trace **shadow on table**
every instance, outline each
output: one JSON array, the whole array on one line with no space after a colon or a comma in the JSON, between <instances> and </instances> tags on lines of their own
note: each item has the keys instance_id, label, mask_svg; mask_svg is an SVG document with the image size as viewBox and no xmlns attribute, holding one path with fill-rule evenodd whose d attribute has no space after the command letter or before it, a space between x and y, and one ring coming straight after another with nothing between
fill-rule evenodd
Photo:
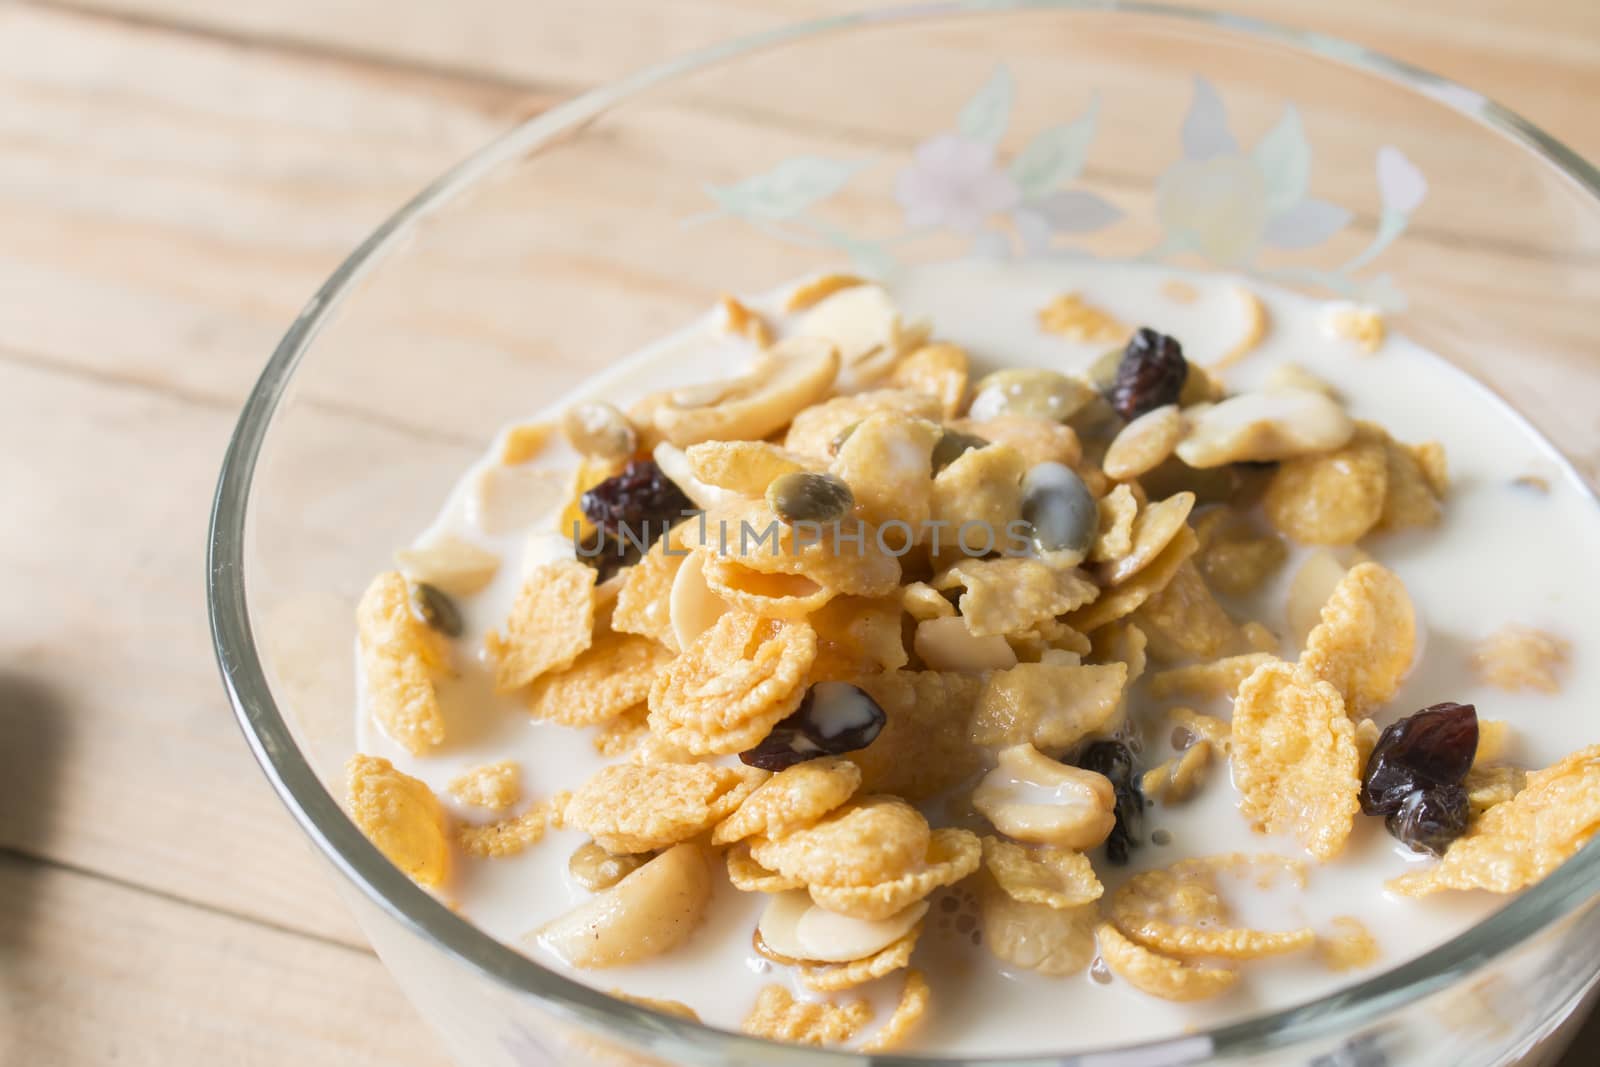
<instances>
[{"instance_id":1,"label":"shadow on table","mask_svg":"<svg viewBox=\"0 0 1600 1067\"><path fill-rule=\"evenodd\" d=\"M42 905L27 889L31 881L25 876L32 862L28 857L52 838L71 721L66 706L52 686L14 670L0 669L0 908L4 913L0 931L13 931L15 939L0 935L0 959L16 963L13 954L23 953L34 909ZM0 990L17 968L0 962Z\"/></svg>"}]
</instances>

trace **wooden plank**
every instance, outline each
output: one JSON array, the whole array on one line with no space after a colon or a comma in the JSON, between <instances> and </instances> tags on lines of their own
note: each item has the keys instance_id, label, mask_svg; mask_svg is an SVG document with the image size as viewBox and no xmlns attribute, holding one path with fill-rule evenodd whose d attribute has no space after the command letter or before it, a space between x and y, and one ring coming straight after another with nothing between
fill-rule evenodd
<instances>
[{"instance_id":1,"label":"wooden plank","mask_svg":"<svg viewBox=\"0 0 1600 1067\"><path fill-rule=\"evenodd\" d=\"M108 881L0 854L0 1062L49 1067L115 1063L127 1067L165 1067L170 1064L223 1064L251 1067L372 1065L376 1067L443 1067L447 1060L374 955L190 907Z\"/></svg>"},{"instance_id":2,"label":"wooden plank","mask_svg":"<svg viewBox=\"0 0 1600 1067\"><path fill-rule=\"evenodd\" d=\"M858 0L609 0L529 5L518 0L470 0L444 5L414 4L386 13L378 33L369 8L358 0L286 0L273 4L221 5L204 0L74 0L74 6L143 19L168 20L217 32L451 70L498 82L566 90L590 86L693 48L813 17L859 10ZM1600 132L1590 120L1586 102L1600 93L1600 8L1583 0L1416 0L1403 4L1374 0L1330 4L1317 0L1243 0L1226 6L1233 12L1342 36L1464 83L1523 113L1592 158L1600 157ZM1213 6L1197 0L1179 0L1194 6Z\"/></svg>"}]
</instances>

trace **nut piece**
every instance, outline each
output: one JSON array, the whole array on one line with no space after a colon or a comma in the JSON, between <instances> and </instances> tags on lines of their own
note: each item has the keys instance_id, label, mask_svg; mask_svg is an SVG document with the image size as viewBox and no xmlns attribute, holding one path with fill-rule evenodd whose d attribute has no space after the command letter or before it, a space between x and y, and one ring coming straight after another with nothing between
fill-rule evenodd
<instances>
[{"instance_id":1,"label":"nut piece","mask_svg":"<svg viewBox=\"0 0 1600 1067\"><path fill-rule=\"evenodd\" d=\"M701 635L712 627L729 609L729 605L714 593L706 582L703 569L706 553L697 551L684 558L675 575L668 602L670 624L680 649L687 649Z\"/></svg>"},{"instance_id":2,"label":"nut piece","mask_svg":"<svg viewBox=\"0 0 1600 1067\"><path fill-rule=\"evenodd\" d=\"M972 634L965 620L957 616L928 619L918 623L913 640L913 649L929 670L942 671L977 672L988 670L1003 670L1017 665L1017 656L1003 635L995 634L980 637Z\"/></svg>"},{"instance_id":3,"label":"nut piece","mask_svg":"<svg viewBox=\"0 0 1600 1067\"><path fill-rule=\"evenodd\" d=\"M409 581L426 583L453 595L469 596L480 591L490 583L499 567L500 559L496 554L453 535L447 534L425 546L398 550L394 556L396 564Z\"/></svg>"},{"instance_id":4,"label":"nut piece","mask_svg":"<svg viewBox=\"0 0 1600 1067\"><path fill-rule=\"evenodd\" d=\"M531 936L570 966L581 968L601 968L632 963L664 953L684 942L700 924L713 889L710 866L704 848L687 842L672 847L587 902L541 927Z\"/></svg>"},{"instance_id":5,"label":"nut piece","mask_svg":"<svg viewBox=\"0 0 1600 1067\"><path fill-rule=\"evenodd\" d=\"M832 343L814 338L799 337L783 340L759 356L745 375L722 382L668 393L653 409L654 426L673 444L681 448L707 440L760 440L786 426L796 413L823 398L839 370L839 356Z\"/></svg>"},{"instance_id":6,"label":"nut piece","mask_svg":"<svg viewBox=\"0 0 1600 1067\"><path fill-rule=\"evenodd\" d=\"M591 892L599 892L610 888L641 867L653 857L653 853L619 855L608 852L595 842L590 841L578 848L569 859L568 870L574 881Z\"/></svg>"},{"instance_id":7,"label":"nut piece","mask_svg":"<svg viewBox=\"0 0 1600 1067\"><path fill-rule=\"evenodd\" d=\"M1153 469L1169 457L1183 435L1183 420L1177 405L1171 404L1155 408L1126 425L1108 447L1102 466L1106 475L1118 482L1130 481Z\"/></svg>"},{"instance_id":8,"label":"nut piece","mask_svg":"<svg viewBox=\"0 0 1600 1067\"><path fill-rule=\"evenodd\" d=\"M1082 851L1102 844L1114 826L1115 793L1112 784L1105 776L1051 760L1028 743L1000 750L997 768L987 774L972 795L972 805L1006 835L1017 840L1065 847Z\"/></svg>"},{"instance_id":9,"label":"nut piece","mask_svg":"<svg viewBox=\"0 0 1600 1067\"><path fill-rule=\"evenodd\" d=\"M995 372L979 380L975 387L975 395L969 410L969 419L981 421L1006 416L1022 416L1064 422L1096 397L1096 393L1088 383L1051 370L1031 368L1014 368Z\"/></svg>"},{"instance_id":10,"label":"nut piece","mask_svg":"<svg viewBox=\"0 0 1600 1067\"><path fill-rule=\"evenodd\" d=\"M1269 392L1244 393L1205 408L1193 416L1187 437L1176 446L1176 455L1193 468L1211 468L1234 462L1280 460L1334 449L1345 445L1355 433L1355 424L1337 403L1318 391L1282 389Z\"/></svg>"},{"instance_id":11,"label":"nut piece","mask_svg":"<svg viewBox=\"0 0 1600 1067\"><path fill-rule=\"evenodd\" d=\"M929 906L927 900L920 900L883 920L862 920L832 913L816 905L804 890L773 895L757 925L761 939L770 950L791 959L835 963L849 962L871 956L904 937L925 915Z\"/></svg>"},{"instance_id":12,"label":"nut piece","mask_svg":"<svg viewBox=\"0 0 1600 1067\"><path fill-rule=\"evenodd\" d=\"M576 404L564 413L561 423L562 432L574 449L586 457L605 460L622 460L633 454L639 447L638 434L625 415L612 404L600 402Z\"/></svg>"}]
</instances>

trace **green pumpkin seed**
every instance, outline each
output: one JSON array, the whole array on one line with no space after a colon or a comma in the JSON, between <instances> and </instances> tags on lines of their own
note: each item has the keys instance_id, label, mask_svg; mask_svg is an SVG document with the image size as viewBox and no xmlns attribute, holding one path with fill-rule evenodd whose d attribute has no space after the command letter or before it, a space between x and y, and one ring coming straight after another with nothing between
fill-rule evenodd
<instances>
[{"instance_id":1,"label":"green pumpkin seed","mask_svg":"<svg viewBox=\"0 0 1600 1067\"><path fill-rule=\"evenodd\" d=\"M1033 466L1023 478L1022 518L1031 525L1035 542L1042 551L1066 550L1086 553L1094 541L1098 527L1098 504L1076 471L1060 463L1046 462Z\"/></svg>"},{"instance_id":2,"label":"green pumpkin seed","mask_svg":"<svg viewBox=\"0 0 1600 1067\"><path fill-rule=\"evenodd\" d=\"M808 472L794 472L777 477L770 483L766 493L767 502L780 519L787 523L806 522L824 523L836 521L846 515L854 505L853 493L845 482L833 475Z\"/></svg>"},{"instance_id":3,"label":"green pumpkin seed","mask_svg":"<svg viewBox=\"0 0 1600 1067\"><path fill-rule=\"evenodd\" d=\"M947 467L967 451L986 447L990 442L982 437L953 430L945 429L936 443L932 453L932 472L936 474Z\"/></svg>"},{"instance_id":4,"label":"green pumpkin seed","mask_svg":"<svg viewBox=\"0 0 1600 1067\"><path fill-rule=\"evenodd\" d=\"M463 630L462 620L458 609L450 597L433 585L423 582L414 582L409 584L412 611L418 619L433 629L449 637L459 637Z\"/></svg>"},{"instance_id":5,"label":"green pumpkin seed","mask_svg":"<svg viewBox=\"0 0 1600 1067\"><path fill-rule=\"evenodd\" d=\"M980 421L1002 416L1026 416L1064 422L1098 394L1088 383L1051 370L1030 368L1013 368L993 373L978 381L969 414L972 418Z\"/></svg>"}]
</instances>

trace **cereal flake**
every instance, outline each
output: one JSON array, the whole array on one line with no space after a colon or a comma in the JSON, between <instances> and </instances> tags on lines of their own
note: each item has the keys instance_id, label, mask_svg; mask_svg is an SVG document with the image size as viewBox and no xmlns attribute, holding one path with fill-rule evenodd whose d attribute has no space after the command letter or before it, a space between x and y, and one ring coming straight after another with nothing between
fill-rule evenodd
<instances>
[{"instance_id":1,"label":"cereal flake","mask_svg":"<svg viewBox=\"0 0 1600 1067\"><path fill-rule=\"evenodd\" d=\"M994 672L984 684L972 720L969 736L974 745L1007 746L1028 743L1044 751L1063 751L1086 737L1107 731L1120 709L1128 672L1127 664L1117 663L1073 666L1038 663L1019 664L1008 670Z\"/></svg>"},{"instance_id":2,"label":"cereal flake","mask_svg":"<svg viewBox=\"0 0 1600 1067\"><path fill-rule=\"evenodd\" d=\"M421 754L444 740L445 726L431 674L447 666L446 642L412 612L408 583L398 571L378 574L363 595L357 609L358 638L365 695L372 715L387 735L414 754Z\"/></svg>"},{"instance_id":3,"label":"cereal flake","mask_svg":"<svg viewBox=\"0 0 1600 1067\"><path fill-rule=\"evenodd\" d=\"M1152 675L1150 686L1151 695L1158 699L1181 695L1196 699L1232 698L1246 678L1263 665L1275 661L1278 657L1265 653L1248 653L1188 666L1163 670Z\"/></svg>"},{"instance_id":4,"label":"cereal flake","mask_svg":"<svg viewBox=\"0 0 1600 1067\"><path fill-rule=\"evenodd\" d=\"M519 780L520 766L515 760L504 760L495 763L476 766L452 779L447 786L448 792L459 802L493 811L504 811L520 801L521 789Z\"/></svg>"},{"instance_id":5,"label":"cereal flake","mask_svg":"<svg viewBox=\"0 0 1600 1067\"><path fill-rule=\"evenodd\" d=\"M752 841L750 854L761 866L812 885L841 886L872 886L891 881L925 860L932 839L930 828L920 812L896 796L870 796L836 810L817 823L778 840Z\"/></svg>"},{"instance_id":6,"label":"cereal flake","mask_svg":"<svg viewBox=\"0 0 1600 1067\"><path fill-rule=\"evenodd\" d=\"M1124 343L1132 331L1107 312L1088 303L1077 293L1067 293L1055 298L1038 313L1039 328L1045 332L1063 336L1069 340L1086 343Z\"/></svg>"},{"instance_id":7,"label":"cereal flake","mask_svg":"<svg viewBox=\"0 0 1600 1067\"><path fill-rule=\"evenodd\" d=\"M1109 562L1127 557L1133 550L1133 525L1138 512L1138 502L1129 486L1121 483L1099 501L1098 514L1098 531L1089 559L1098 562Z\"/></svg>"},{"instance_id":8,"label":"cereal flake","mask_svg":"<svg viewBox=\"0 0 1600 1067\"><path fill-rule=\"evenodd\" d=\"M1531 689L1549 693L1560 692L1558 672L1567 663L1571 648L1570 642L1542 630L1512 625L1503 628L1478 642L1472 653L1470 662L1474 673L1485 683L1507 691Z\"/></svg>"},{"instance_id":9,"label":"cereal flake","mask_svg":"<svg viewBox=\"0 0 1600 1067\"><path fill-rule=\"evenodd\" d=\"M486 647L496 662L496 690L504 692L523 687L545 672L568 667L591 643L595 612L595 569L575 560L562 560L535 567L527 576L504 627L504 636L492 631L486 638Z\"/></svg>"},{"instance_id":10,"label":"cereal flake","mask_svg":"<svg viewBox=\"0 0 1600 1067\"><path fill-rule=\"evenodd\" d=\"M346 765L348 807L358 827L390 862L422 886L438 887L449 877L450 865L446 814L427 784L394 768L388 760L359 754L351 758Z\"/></svg>"},{"instance_id":11,"label":"cereal flake","mask_svg":"<svg viewBox=\"0 0 1600 1067\"><path fill-rule=\"evenodd\" d=\"M1353 916L1339 916L1330 921L1334 932L1317 938L1317 954L1319 959L1329 970L1340 972L1369 967L1381 957L1381 951L1378 942L1361 920Z\"/></svg>"},{"instance_id":12,"label":"cereal flake","mask_svg":"<svg viewBox=\"0 0 1600 1067\"><path fill-rule=\"evenodd\" d=\"M888 919L943 886L955 884L977 869L983 853L977 836L968 831L955 828L941 828L931 832L928 849L920 864L895 878L869 885L833 885L815 882L809 886L812 899L818 906L835 913L869 921Z\"/></svg>"},{"instance_id":13,"label":"cereal flake","mask_svg":"<svg viewBox=\"0 0 1600 1067\"><path fill-rule=\"evenodd\" d=\"M1000 837L988 836L983 839L983 857L985 868L1003 891L1017 901L1044 905L1054 909L1072 908L1098 900L1105 893L1087 856L1080 851L1056 846L1025 847Z\"/></svg>"},{"instance_id":14,"label":"cereal flake","mask_svg":"<svg viewBox=\"0 0 1600 1067\"><path fill-rule=\"evenodd\" d=\"M1253 878L1258 888L1268 889L1282 875L1302 889L1306 881L1303 864L1275 856L1237 854L1184 859L1166 868L1144 871L1130 878L1111 896L1107 916L1121 932L1151 951L1183 958L1200 957L1245 960L1298 951L1312 946L1317 938L1309 927L1286 931L1266 931L1230 925L1234 914L1221 893L1220 875L1228 874L1240 879Z\"/></svg>"},{"instance_id":15,"label":"cereal flake","mask_svg":"<svg viewBox=\"0 0 1600 1067\"><path fill-rule=\"evenodd\" d=\"M1411 600L1399 576L1378 564L1369 562L1355 566L1341 579L1320 612L1320 623L1310 632L1300 663L1317 677L1330 682L1343 694L1350 716L1365 717L1395 695L1413 660L1416 641L1416 623Z\"/></svg>"},{"instance_id":16,"label":"cereal flake","mask_svg":"<svg viewBox=\"0 0 1600 1067\"><path fill-rule=\"evenodd\" d=\"M957 605L969 631L976 636L1021 632L1091 602L1099 593L1098 587L1078 570L1051 567L1035 558L1008 557L984 560L966 559L936 576L932 584L937 591L964 587Z\"/></svg>"},{"instance_id":17,"label":"cereal flake","mask_svg":"<svg viewBox=\"0 0 1600 1067\"><path fill-rule=\"evenodd\" d=\"M985 871L979 877L979 910L985 947L1000 960L1048 976L1062 976L1082 973L1095 956L1095 928L1098 921L1098 906L1095 902L1064 908L1018 900L1002 888L992 875Z\"/></svg>"},{"instance_id":18,"label":"cereal flake","mask_svg":"<svg viewBox=\"0 0 1600 1067\"><path fill-rule=\"evenodd\" d=\"M920 971L914 968L907 970L898 1004L890 1019L867 1041L861 1045L859 1051L866 1053L889 1051L901 1046L918 1026L926 1013L931 996L930 987Z\"/></svg>"},{"instance_id":19,"label":"cereal flake","mask_svg":"<svg viewBox=\"0 0 1600 1067\"><path fill-rule=\"evenodd\" d=\"M807 1045L818 1046L845 1043L871 1021L873 1014L870 1004L864 1000L856 1000L843 1005L824 1001L798 1001L786 986L772 984L763 988L752 1010L740 1026L746 1034L771 1040Z\"/></svg>"},{"instance_id":20,"label":"cereal flake","mask_svg":"<svg viewBox=\"0 0 1600 1067\"><path fill-rule=\"evenodd\" d=\"M1123 935L1115 926L1105 923L1095 929L1101 956L1112 972L1140 991L1165 1000L1185 1002L1211 998L1230 990L1239 980L1239 971L1192 964L1148 949Z\"/></svg>"},{"instance_id":21,"label":"cereal flake","mask_svg":"<svg viewBox=\"0 0 1600 1067\"><path fill-rule=\"evenodd\" d=\"M589 726L607 723L645 700L656 677L674 657L663 645L635 634L603 633L566 668L540 675L527 690L527 708L535 719L567 726Z\"/></svg>"},{"instance_id":22,"label":"cereal flake","mask_svg":"<svg viewBox=\"0 0 1600 1067\"><path fill-rule=\"evenodd\" d=\"M755 789L732 814L715 828L711 840L714 845L730 844L755 835L779 837L813 824L849 800L861 782L860 768L844 758L823 757L797 764L778 772Z\"/></svg>"},{"instance_id":23,"label":"cereal flake","mask_svg":"<svg viewBox=\"0 0 1600 1067\"><path fill-rule=\"evenodd\" d=\"M918 804L961 783L981 768L981 754L968 741L968 723L982 685L980 678L955 672L901 670L847 679L870 695L885 712L887 720L878 737L865 748L848 755L863 770L862 792L895 794Z\"/></svg>"},{"instance_id":24,"label":"cereal flake","mask_svg":"<svg viewBox=\"0 0 1600 1067\"><path fill-rule=\"evenodd\" d=\"M910 960L924 927L921 921L905 936L874 954L863 959L839 963L802 964L799 970L801 982L810 990L821 993L836 993L855 988L909 966Z\"/></svg>"},{"instance_id":25,"label":"cereal flake","mask_svg":"<svg viewBox=\"0 0 1600 1067\"><path fill-rule=\"evenodd\" d=\"M1375 527L1383 516L1389 483L1385 445L1359 436L1341 449L1284 460L1271 478L1262 501L1267 518L1277 530L1301 544L1337 546L1353 544Z\"/></svg>"},{"instance_id":26,"label":"cereal flake","mask_svg":"<svg viewBox=\"0 0 1600 1067\"><path fill-rule=\"evenodd\" d=\"M565 809L565 824L589 833L600 847L617 854L645 852L666 847L705 832L735 809L761 782L760 772L703 764L669 764L648 766L624 764L604 768L575 793Z\"/></svg>"}]
</instances>

